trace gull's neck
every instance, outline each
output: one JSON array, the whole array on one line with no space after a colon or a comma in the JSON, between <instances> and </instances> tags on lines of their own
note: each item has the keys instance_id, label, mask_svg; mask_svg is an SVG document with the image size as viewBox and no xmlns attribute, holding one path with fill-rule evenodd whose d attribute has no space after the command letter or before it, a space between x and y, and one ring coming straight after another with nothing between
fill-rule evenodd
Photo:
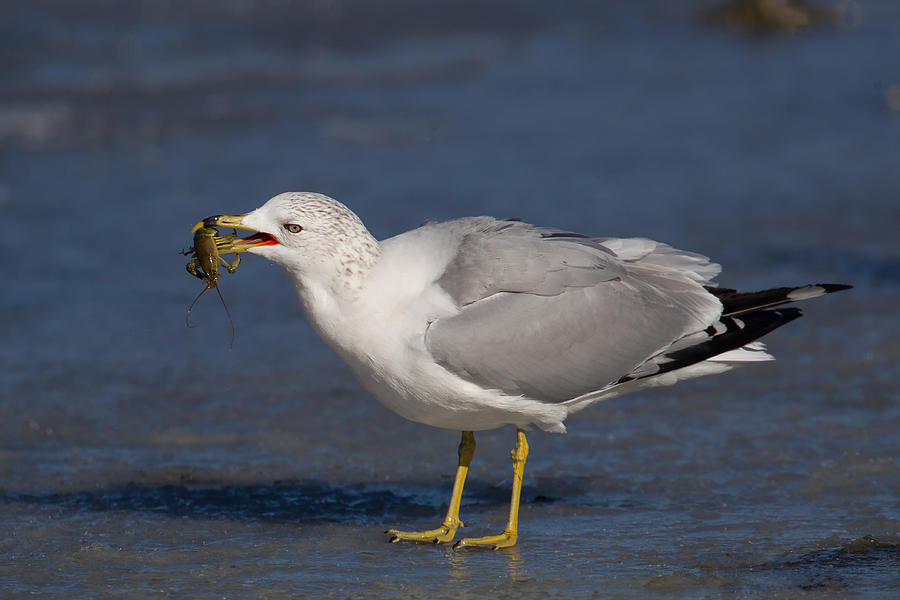
<instances>
[{"instance_id":1,"label":"gull's neck","mask_svg":"<svg viewBox=\"0 0 900 600\"><path fill-rule=\"evenodd\" d=\"M286 267L295 289L297 296L309 323L325 342L341 354L346 351L349 340L342 339L348 334L344 322L356 315L360 302L365 296L367 281L371 272L382 256L381 246L366 229L354 235L336 242L315 269L298 269Z\"/></svg>"}]
</instances>

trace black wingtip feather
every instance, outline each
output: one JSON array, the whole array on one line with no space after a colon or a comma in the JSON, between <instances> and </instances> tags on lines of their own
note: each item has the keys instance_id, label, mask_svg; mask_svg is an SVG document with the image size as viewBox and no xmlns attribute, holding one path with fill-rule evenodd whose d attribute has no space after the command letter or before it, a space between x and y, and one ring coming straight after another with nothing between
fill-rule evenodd
<instances>
[{"instance_id":1,"label":"black wingtip feather","mask_svg":"<svg viewBox=\"0 0 900 600\"><path fill-rule=\"evenodd\" d=\"M687 348L666 354L666 358L671 362L661 363L659 373L671 371L703 361L728 351L742 347L760 338L781 326L800 317L804 313L798 308L792 307L783 309L755 311L738 318L725 317L721 320L727 327L726 331L711 338L707 341Z\"/></svg>"},{"instance_id":2,"label":"black wingtip feather","mask_svg":"<svg viewBox=\"0 0 900 600\"><path fill-rule=\"evenodd\" d=\"M831 293L845 290L853 288L855 286L848 284L816 284L817 286L822 287L825 291L825 293Z\"/></svg>"},{"instance_id":3,"label":"black wingtip feather","mask_svg":"<svg viewBox=\"0 0 900 600\"><path fill-rule=\"evenodd\" d=\"M735 317L785 304L852 288L852 285L828 283L826 284L812 284L801 286L773 288L754 292L740 292L734 289L706 286L707 291L717 297L723 306L723 316L730 316Z\"/></svg>"},{"instance_id":4,"label":"black wingtip feather","mask_svg":"<svg viewBox=\"0 0 900 600\"><path fill-rule=\"evenodd\" d=\"M664 354L665 362L658 363L658 370L641 376L628 375L620 379L617 383L624 383L631 380L654 376L686 367L747 345L781 326L802 316L802 310L794 307L780 309L755 311L740 317L722 317L719 323L727 328L724 332L717 333L714 326L707 331L711 337L705 341L692 346Z\"/></svg>"},{"instance_id":5,"label":"black wingtip feather","mask_svg":"<svg viewBox=\"0 0 900 600\"><path fill-rule=\"evenodd\" d=\"M641 375L628 375L620 379L617 384L653 376L683 368L707 360L723 353L743 347L779 327L802 316L802 311L795 307L773 309L773 307L830 293L851 289L853 285L828 283L793 287L774 288L755 292L740 292L734 289L706 286L707 291L717 297L724 307L718 326L712 326L705 331L710 336L706 341L684 348L663 354L661 361L657 362L658 370Z\"/></svg>"}]
</instances>

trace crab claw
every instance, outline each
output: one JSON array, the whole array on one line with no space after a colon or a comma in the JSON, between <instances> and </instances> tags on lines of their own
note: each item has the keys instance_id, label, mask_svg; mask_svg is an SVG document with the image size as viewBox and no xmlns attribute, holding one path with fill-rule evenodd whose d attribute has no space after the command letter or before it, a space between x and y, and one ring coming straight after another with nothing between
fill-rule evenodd
<instances>
[{"instance_id":1,"label":"crab claw","mask_svg":"<svg viewBox=\"0 0 900 600\"><path fill-rule=\"evenodd\" d=\"M242 220L247 215L214 215L201 220L192 229L193 233L202 228L210 228L217 227L239 229L254 231L253 235L243 238L232 239L224 238L217 240L217 248L220 253L232 253L236 254L248 251L252 248L260 246L275 245L279 243L275 237L270 234L258 231L250 227L243 225Z\"/></svg>"}]
</instances>

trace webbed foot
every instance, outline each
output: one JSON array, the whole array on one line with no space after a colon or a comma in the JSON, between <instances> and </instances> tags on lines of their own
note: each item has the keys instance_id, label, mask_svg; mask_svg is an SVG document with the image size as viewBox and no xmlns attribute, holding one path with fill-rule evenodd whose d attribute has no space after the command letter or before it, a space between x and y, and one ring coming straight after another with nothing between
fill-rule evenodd
<instances>
[{"instance_id":1,"label":"webbed foot","mask_svg":"<svg viewBox=\"0 0 900 600\"><path fill-rule=\"evenodd\" d=\"M458 520L454 523L449 523L445 521L441 526L435 529L418 532L412 532L402 531L395 529L390 529L384 532L391 536L388 542L395 543L402 541L407 541L421 543L449 543L454 539L457 528L464 526L462 522Z\"/></svg>"}]
</instances>

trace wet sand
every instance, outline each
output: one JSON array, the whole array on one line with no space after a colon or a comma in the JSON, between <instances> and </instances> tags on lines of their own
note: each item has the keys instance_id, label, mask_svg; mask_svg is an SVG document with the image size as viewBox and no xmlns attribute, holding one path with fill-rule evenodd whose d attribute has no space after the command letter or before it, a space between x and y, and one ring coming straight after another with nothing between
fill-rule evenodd
<instances>
[{"instance_id":1,"label":"wet sand","mask_svg":"<svg viewBox=\"0 0 900 600\"><path fill-rule=\"evenodd\" d=\"M0 8L0 211L5 214L0 372L0 591L11 597L293 597L357 598L604 597L894 598L900 570L899 322L900 118L889 92L900 83L900 12L892 2L858 2L858 21L809 31L753 36L701 24L697 5L651 2L627 9L575 4L552 15L540 4L505 3L496 13L478 6L382 4L380 10L318 2L285 13L274 5L158 4L143 12L95 4L76 10L48 1ZM386 544L387 527L433 527L446 509L459 434L409 423L377 405L308 328L281 269L252 256L220 283L238 330L232 351L225 312L212 295L199 301L187 330L183 314L200 285L183 270L190 226L205 215L248 211L283 190L320 190L350 205L380 238L431 220L486 213L605 236L643 235L708 255L725 265L720 284L747 289L827 281L853 283L856 289L805 303L806 316L765 338L778 361L606 402L568 420L568 435L531 434L518 548L497 552L455 552L445 547ZM496 533L504 526L514 429L480 433L461 513L468 534Z\"/></svg>"}]
</instances>

